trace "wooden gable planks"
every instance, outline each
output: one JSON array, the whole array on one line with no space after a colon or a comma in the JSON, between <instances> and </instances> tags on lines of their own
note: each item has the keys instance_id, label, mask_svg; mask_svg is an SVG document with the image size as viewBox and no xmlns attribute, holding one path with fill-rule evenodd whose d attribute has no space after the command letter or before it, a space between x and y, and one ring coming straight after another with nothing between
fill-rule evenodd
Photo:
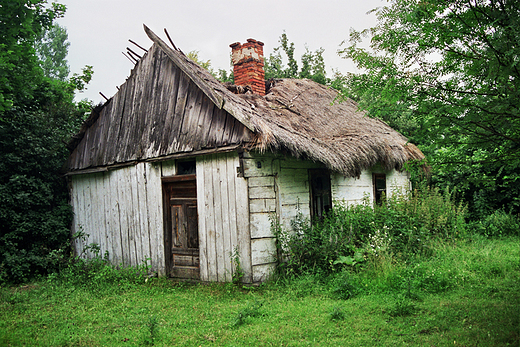
<instances>
[{"instance_id":1,"label":"wooden gable planks","mask_svg":"<svg viewBox=\"0 0 520 347\"><path fill-rule=\"evenodd\" d=\"M190 84L189 79L186 75L182 74L179 81L177 96L173 117L172 128L169 138L169 144L167 152L171 153L175 153L180 152L180 145L179 140L181 132L188 95L189 86Z\"/></svg>"},{"instance_id":2,"label":"wooden gable planks","mask_svg":"<svg viewBox=\"0 0 520 347\"><path fill-rule=\"evenodd\" d=\"M160 99L165 99L164 102L167 106L167 111L165 116L164 123L162 129L162 133L160 137L160 151L163 153L169 153L170 138L173 131L175 131L174 127L174 123L175 111L181 76L181 71L175 66L171 63L171 74L168 74L168 79L165 85L169 88L162 94L166 94Z\"/></svg>"},{"instance_id":3,"label":"wooden gable planks","mask_svg":"<svg viewBox=\"0 0 520 347\"><path fill-rule=\"evenodd\" d=\"M116 162L116 156L118 152L120 137L120 130L122 123L123 111L125 107L125 97L128 86L125 82L121 87L119 91L112 99L112 108L105 112L105 107L102 111L101 117L107 117L110 123L110 127L107 145L105 155L104 165L108 165L112 164Z\"/></svg>"},{"instance_id":4,"label":"wooden gable planks","mask_svg":"<svg viewBox=\"0 0 520 347\"><path fill-rule=\"evenodd\" d=\"M154 49L155 55L153 72L150 77L151 81L151 86L147 91L143 110L141 112L142 116L147 118L143 125L147 132L147 136L141 138L141 145L146 156L157 156L162 152L161 145L165 126L165 122L171 112L171 101L175 88L174 82L176 74L170 60L158 49Z\"/></svg>"},{"instance_id":5,"label":"wooden gable planks","mask_svg":"<svg viewBox=\"0 0 520 347\"><path fill-rule=\"evenodd\" d=\"M135 139L131 135L136 131L137 125L136 119L138 115L134 111L135 78L129 78L127 81L128 86L125 98L125 106L122 112L120 135L116 158L116 162L123 162L136 159L135 156Z\"/></svg>"},{"instance_id":6,"label":"wooden gable planks","mask_svg":"<svg viewBox=\"0 0 520 347\"><path fill-rule=\"evenodd\" d=\"M137 158L143 157L148 145L151 131L154 130L149 121L154 119L155 110L154 108L155 104L150 104L149 102L155 93L154 80L154 71L158 63L157 60L158 51L151 49L146 56L146 61L151 60L151 62L147 64L139 64L140 71L135 75L135 85L136 91L134 95L133 106L134 111L137 117L135 125L135 131L132 137L134 140L134 150Z\"/></svg>"},{"instance_id":7,"label":"wooden gable planks","mask_svg":"<svg viewBox=\"0 0 520 347\"><path fill-rule=\"evenodd\" d=\"M200 112L200 98L202 97L202 93L198 90L197 86L190 82L188 89L186 102L186 106L184 109L183 119L182 123L177 140L179 145L178 150L179 152L183 152L192 151L193 149L192 143L193 141L191 130L193 121L199 116Z\"/></svg>"},{"instance_id":8,"label":"wooden gable planks","mask_svg":"<svg viewBox=\"0 0 520 347\"><path fill-rule=\"evenodd\" d=\"M207 101L201 111L202 113L199 119L198 130L196 137L199 138L201 150L202 149L213 147L210 141L209 136L209 130L211 129L212 125L213 116L214 112L219 109L212 103Z\"/></svg>"},{"instance_id":9,"label":"wooden gable planks","mask_svg":"<svg viewBox=\"0 0 520 347\"><path fill-rule=\"evenodd\" d=\"M207 95L164 51L154 45L139 63L115 96L104 106L97 121L87 129L82 139L71 156L69 168L76 170L155 158L179 153L195 151L246 142L252 138L251 133L246 127L223 109L219 109Z\"/></svg>"},{"instance_id":10,"label":"wooden gable planks","mask_svg":"<svg viewBox=\"0 0 520 347\"><path fill-rule=\"evenodd\" d=\"M165 54L188 76L214 103L220 107L223 105L223 98L219 95L199 77L197 75L193 70L191 66L183 59L177 55L178 53L174 52L171 48L167 46L165 42L155 35L148 27L144 26L146 33L153 42L158 45Z\"/></svg>"}]
</instances>

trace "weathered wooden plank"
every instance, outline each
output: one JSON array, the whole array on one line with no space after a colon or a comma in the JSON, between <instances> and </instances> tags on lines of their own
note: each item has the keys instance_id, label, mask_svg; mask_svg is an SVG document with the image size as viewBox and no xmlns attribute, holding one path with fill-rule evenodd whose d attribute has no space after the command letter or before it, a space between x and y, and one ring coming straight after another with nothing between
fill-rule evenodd
<instances>
[{"instance_id":1,"label":"weathered wooden plank","mask_svg":"<svg viewBox=\"0 0 520 347\"><path fill-rule=\"evenodd\" d=\"M213 114L211 125L208 134L208 138L211 144L218 146L222 145L222 135L225 128L226 118L230 116L224 111L217 108Z\"/></svg>"},{"instance_id":2,"label":"weathered wooden plank","mask_svg":"<svg viewBox=\"0 0 520 347\"><path fill-rule=\"evenodd\" d=\"M231 117L227 116L226 119L225 125L222 134L222 139L220 140L220 144L224 146L229 144L232 136L233 135L235 126L239 126L237 124L237 120Z\"/></svg>"},{"instance_id":3,"label":"weathered wooden plank","mask_svg":"<svg viewBox=\"0 0 520 347\"><path fill-rule=\"evenodd\" d=\"M205 185L207 172L207 160L203 157L197 157L196 162L197 207L198 213L199 242L200 279L207 282L209 277L208 272L208 258L207 254L208 250L207 239L207 227L206 223L208 210L208 206L206 200L206 187Z\"/></svg>"},{"instance_id":4,"label":"weathered wooden plank","mask_svg":"<svg viewBox=\"0 0 520 347\"><path fill-rule=\"evenodd\" d=\"M73 213L72 218L70 234L71 236L75 235L78 230L78 216L76 215L77 203L77 195L75 185L76 179L77 181L77 176L75 177L69 178L69 185L70 205L71 203ZM72 245L71 243L73 254L75 257L77 255L76 250L76 240L72 239Z\"/></svg>"},{"instance_id":5,"label":"weathered wooden plank","mask_svg":"<svg viewBox=\"0 0 520 347\"><path fill-rule=\"evenodd\" d=\"M215 155L207 155L204 160L205 166L204 179L205 201L205 212L204 210L206 221L205 223L206 227L206 235L207 239L206 244L207 248L208 278L209 281L217 281L217 262L216 233L216 220L215 216L216 214L215 209L216 211L214 192L215 192L214 185L214 177L213 162Z\"/></svg>"},{"instance_id":6,"label":"weathered wooden plank","mask_svg":"<svg viewBox=\"0 0 520 347\"><path fill-rule=\"evenodd\" d=\"M137 172L136 166L131 166L128 171L129 178L130 198L128 202L128 206L130 211L129 216L129 230L130 242L131 246L130 251L134 253L131 258L132 266L136 266L142 262L143 258L141 246L140 227L139 213L140 205L138 197Z\"/></svg>"},{"instance_id":7,"label":"weathered wooden plank","mask_svg":"<svg viewBox=\"0 0 520 347\"><path fill-rule=\"evenodd\" d=\"M259 187L250 187L249 190L249 195L250 199L274 199L276 198L276 194L274 190L274 184L273 186Z\"/></svg>"},{"instance_id":8,"label":"weathered wooden plank","mask_svg":"<svg viewBox=\"0 0 520 347\"><path fill-rule=\"evenodd\" d=\"M250 221L251 239L271 237L275 237L274 236L271 229L271 224L270 217L269 213L250 213Z\"/></svg>"},{"instance_id":9,"label":"weathered wooden plank","mask_svg":"<svg viewBox=\"0 0 520 347\"><path fill-rule=\"evenodd\" d=\"M104 210L103 209L104 220L105 240L106 246L106 250L108 253L109 260L112 252L111 236L109 228L110 208L109 199L108 195L111 194L110 187L109 177L110 173L102 172L103 186L103 190L102 195Z\"/></svg>"},{"instance_id":10,"label":"weathered wooden plank","mask_svg":"<svg viewBox=\"0 0 520 347\"><path fill-rule=\"evenodd\" d=\"M125 106L122 117L122 124L118 149L118 154L116 158L117 162L122 162L137 159L135 148L136 144L135 139L135 133L138 129L136 127L138 116L134 111L134 96L136 90L135 85L135 78L131 78L127 80L126 84L128 84L127 92L125 96Z\"/></svg>"},{"instance_id":11,"label":"weathered wooden plank","mask_svg":"<svg viewBox=\"0 0 520 347\"><path fill-rule=\"evenodd\" d=\"M100 249L100 256L104 256L103 255L106 249L105 234L105 230L104 213L105 209L104 206L102 192L103 194L103 176L102 172L97 174L89 175L90 181L91 204L92 216L91 214L92 222L92 231L93 241L99 245Z\"/></svg>"},{"instance_id":12,"label":"weathered wooden plank","mask_svg":"<svg viewBox=\"0 0 520 347\"><path fill-rule=\"evenodd\" d=\"M111 116L113 109L113 107L116 102L115 97L114 97L104 106L98 119L99 122L101 117L103 118L102 122L104 123L103 129L103 133L101 137L100 142L98 145L99 148L98 157L95 165L104 165L109 162L108 160L108 156L110 149L113 144L114 139L111 134L112 130L115 126L112 122L113 118Z\"/></svg>"},{"instance_id":13,"label":"weathered wooden plank","mask_svg":"<svg viewBox=\"0 0 520 347\"><path fill-rule=\"evenodd\" d=\"M272 213L276 212L276 199L251 199L249 200L249 204L250 212L253 213L259 213L257 212L266 213Z\"/></svg>"},{"instance_id":14,"label":"weathered wooden plank","mask_svg":"<svg viewBox=\"0 0 520 347\"><path fill-rule=\"evenodd\" d=\"M310 216L310 205L283 205L281 210L280 217L280 224L287 230L292 230L292 222L300 212L305 218Z\"/></svg>"},{"instance_id":15,"label":"weathered wooden plank","mask_svg":"<svg viewBox=\"0 0 520 347\"><path fill-rule=\"evenodd\" d=\"M161 167L162 177L173 176L176 174L176 161L174 160L169 160L171 161L167 161L161 162Z\"/></svg>"},{"instance_id":16,"label":"weathered wooden plank","mask_svg":"<svg viewBox=\"0 0 520 347\"><path fill-rule=\"evenodd\" d=\"M184 119L184 114L187 101L189 86L190 86L189 79L186 75L182 74L179 79L179 83L178 87L177 98L175 105L174 115L173 117L172 128L169 139L168 153L172 153L179 152L180 147L182 144L179 139L180 139L182 127Z\"/></svg>"},{"instance_id":17,"label":"weathered wooden plank","mask_svg":"<svg viewBox=\"0 0 520 347\"><path fill-rule=\"evenodd\" d=\"M252 239L251 242L252 262L253 266L262 264L275 263L276 261L276 246L274 238L263 238L259 239Z\"/></svg>"},{"instance_id":18,"label":"weathered wooden plank","mask_svg":"<svg viewBox=\"0 0 520 347\"><path fill-rule=\"evenodd\" d=\"M81 187L83 176L84 175L73 177L72 185L73 187L72 191L73 195L73 200L75 231L80 233L84 231L84 227L83 222L84 218L82 206L83 202L81 198L83 193ZM81 254L83 248L83 244L79 238L74 239L74 245L75 255L78 256Z\"/></svg>"},{"instance_id":19,"label":"weathered wooden plank","mask_svg":"<svg viewBox=\"0 0 520 347\"><path fill-rule=\"evenodd\" d=\"M229 224L230 242L230 246L231 254L235 255L235 248L239 253L238 242L238 238L237 217L239 206L237 206L236 191L236 173L235 158L238 157L236 153L224 153L225 158L225 162L227 167L226 171L227 171L228 188L227 193L228 193L229 209ZM235 273L235 264L232 263L231 267L232 271L231 276Z\"/></svg>"},{"instance_id":20,"label":"weathered wooden plank","mask_svg":"<svg viewBox=\"0 0 520 347\"><path fill-rule=\"evenodd\" d=\"M248 180L248 185L250 188L253 187L270 187L274 186L274 176L262 176L260 177L250 177Z\"/></svg>"},{"instance_id":21,"label":"weathered wooden plank","mask_svg":"<svg viewBox=\"0 0 520 347\"><path fill-rule=\"evenodd\" d=\"M271 176L273 175L272 168L272 158L258 157L260 158L248 159L246 158L242 159L244 167L244 177L252 177Z\"/></svg>"},{"instance_id":22,"label":"weathered wooden plank","mask_svg":"<svg viewBox=\"0 0 520 347\"><path fill-rule=\"evenodd\" d=\"M87 237L84 246L87 246L94 243L94 239L95 235L93 235L94 231L92 215L92 209L91 186L91 181L89 176L85 176L83 182L82 187L83 195L82 200L83 198L83 207L84 221L86 236ZM92 252L87 252L89 253L84 255L88 258L92 257Z\"/></svg>"},{"instance_id":23,"label":"weathered wooden plank","mask_svg":"<svg viewBox=\"0 0 520 347\"><path fill-rule=\"evenodd\" d=\"M128 191L128 185L126 181L128 178L125 172L125 168L122 169L114 170L114 175L117 182L118 188L116 193L117 195L118 209L120 228L120 233L122 253L122 265L126 267L131 265L130 253L129 226L128 206L127 201L130 199Z\"/></svg>"},{"instance_id":24,"label":"weathered wooden plank","mask_svg":"<svg viewBox=\"0 0 520 347\"><path fill-rule=\"evenodd\" d=\"M185 135L187 140L186 142L190 144L192 148L196 149L200 148L200 138L198 138L199 132L198 130L200 119L204 117L202 110L203 103L206 98L203 92L193 86L192 92L190 93L192 96L189 101L189 106L185 113L185 120L183 126L183 131L185 131Z\"/></svg>"},{"instance_id":25,"label":"weathered wooden plank","mask_svg":"<svg viewBox=\"0 0 520 347\"><path fill-rule=\"evenodd\" d=\"M134 102L136 105L136 111L139 116L139 123L137 126L141 132L140 137L136 137L142 141L136 143L141 147L139 150L145 157L157 155L163 134L162 130L165 125L164 120L166 117L166 108L168 103L163 100L163 95L168 86L163 83L165 76L170 75L171 72L165 62L164 55L153 46L147 55L143 58L138 66L140 70L136 72L136 87L141 95L136 94ZM139 75L142 78L138 80Z\"/></svg>"},{"instance_id":26,"label":"weathered wooden plank","mask_svg":"<svg viewBox=\"0 0 520 347\"><path fill-rule=\"evenodd\" d=\"M309 186L308 181L305 181L300 183L299 185L293 184L290 182L282 182L286 184L281 184L280 189L280 193L283 194L304 194L308 195L309 191Z\"/></svg>"},{"instance_id":27,"label":"weathered wooden plank","mask_svg":"<svg viewBox=\"0 0 520 347\"><path fill-rule=\"evenodd\" d=\"M332 186L332 196L334 200L343 200L347 201L362 200L367 196L370 199L372 199L373 191L372 187L367 187L345 186Z\"/></svg>"},{"instance_id":28,"label":"weathered wooden plank","mask_svg":"<svg viewBox=\"0 0 520 347\"><path fill-rule=\"evenodd\" d=\"M245 126L237 120L235 118L233 130L232 134L230 134L229 141L231 143L236 143L242 141L248 141L252 139L252 132Z\"/></svg>"},{"instance_id":29,"label":"weathered wooden plank","mask_svg":"<svg viewBox=\"0 0 520 347\"><path fill-rule=\"evenodd\" d=\"M221 198L222 192L219 160L219 155L212 155L212 174L213 184L214 204L213 209L215 217L215 234L216 256L216 269L217 281L221 282L225 280L224 247L222 214L221 203Z\"/></svg>"},{"instance_id":30,"label":"weathered wooden plank","mask_svg":"<svg viewBox=\"0 0 520 347\"><path fill-rule=\"evenodd\" d=\"M222 265L224 274L223 280L227 282L231 281L232 276L231 255L232 252L231 235L235 230L231 228L229 214L235 214L235 209L230 207L235 205L229 202L229 175L227 171L227 154L220 154L217 158L217 163L219 168L221 196L220 209L222 217L222 232L223 250L222 248L223 261ZM233 178L234 175L230 177Z\"/></svg>"},{"instance_id":31,"label":"weathered wooden plank","mask_svg":"<svg viewBox=\"0 0 520 347\"><path fill-rule=\"evenodd\" d=\"M90 207L90 202L88 199L89 195L88 188L88 176L84 176L80 182L79 190L80 192L80 205L79 203L80 208L79 212L82 217L82 225L84 233L84 238L81 243L81 249L83 253L85 248L89 244L90 230L90 224L89 226L90 220L88 214ZM87 256L84 253L83 256Z\"/></svg>"},{"instance_id":32,"label":"weathered wooden plank","mask_svg":"<svg viewBox=\"0 0 520 347\"><path fill-rule=\"evenodd\" d=\"M160 275L166 274L165 263L164 234L163 211L162 186L161 181L160 164L146 164L146 171L148 186L147 188L148 192L148 218L150 226L150 245L153 268L152 269Z\"/></svg>"},{"instance_id":33,"label":"weathered wooden plank","mask_svg":"<svg viewBox=\"0 0 520 347\"><path fill-rule=\"evenodd\" d=\"M105 177L106 185L108 190L106 197L105 205L107 209L107 217L106 226L109 237L110 244L111 246L109 250L111 263L117 266L122 265L122 253L123 251L121 241L121 236L120 213L119 215L120 208L118 198L118 190L117 173L113 171L106 173Z\"/></svg>"},{"instance_id":34,"label":"weathered wooden plank","mask_svg":"<svg viewBox=\"0 0 520 347\"><path fill-rule=\"evenodd\" d=\"M139 205L139 212L140 232L139 239L143 260L147 259L151 259L150 242L150 230L148 216L148 198L147 196L148 192L147 188L148 188L146 173L146 163L140 163L136 165L137 177L137 201ZM150 194L154 194L151 191Z\"/></svg>"},{"instance_id":35,"label":"weathered wooden plank","mask_svg":"<svg viewBox=\"0 0 520 347\"><path fill-rule=\"evenodd\" d=\"M287 193L281 190L280 194L280 198L282 205L308 205L310 201L310 197L308 192L293 192Z\"/></svg>"},{"instance_id":36,"label":"weathered wooden plank","mask_svg":"<svg viewBox=\"0 0 520 347\"><path fill-rule=\"evenodd\" d=\"M244 272L244 276L243 281L247 283L252 283L251 244L249 208L249 202L247 181L245 178L235 175L235 187L237 223L237 239L241 265ZM234 154L233 157L233 165L235 168L240 166L238 155Z\"/></svg>"},{"instance_id":37,"label":"weathered wooden plank","mask_svg":"<svg viewBox=\"0 0 520 347\"><path fill-rule=\"evenodd\" d=\"M166 114L161 142L160 151L162 153L168 153L168 149L170 145L170 137L171 133L176 130L173 127L175 112L176 105L177 101L177 96L179 89L179 83L181 72L177 67L172 64L168 64L170 67L171 74L168 74L168 80L164 82L168 89L165 91L164 96L165 101L163 101L167 106L167 110Z\"/></svg>"},{"instance_id":38,"label":"weathered wooden plank","mask_svg":"<svg viewBox=\"0 0 520 347\"><path fill-rule=\"evenodd\" d=\"M125 82L120 88L120 89L112 99L111 104L112 109L105 112L104 108L100 117L105 116L109 118L110 126L109 138L112 145L106 147L105 161L104 159L105 164L112 164L116 162L117 155L117 151L119 146L118 143L121 138L120 134L121 130L123 114L122 110L124 109L125 105L125 96L128 86Z\"/></svg>"},{"instance_id":39,"label":"weathered wooden plank","mask_svg":"<svg viewBox=\"0 0 520 347\"><path fill-rule=\"evenodd\" d=\"M201 117L199 118L198 131L195 136L199 138L200 144L200 148L202 149L210 147L214 147L213 141L209 137L213 124L212 125L214 114L218 109L213 103L208 101L209 100L204 100L203 107L201 111Z\"/></svg>"}]
</instances>

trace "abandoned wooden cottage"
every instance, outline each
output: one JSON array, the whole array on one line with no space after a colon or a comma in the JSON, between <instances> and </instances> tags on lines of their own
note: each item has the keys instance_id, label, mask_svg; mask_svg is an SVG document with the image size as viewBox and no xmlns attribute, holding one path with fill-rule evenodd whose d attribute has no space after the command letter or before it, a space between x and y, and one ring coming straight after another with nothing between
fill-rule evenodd
<instances>
[{"instance_id":1,"label":"abandoned wooden cottage","mask_svg":"<svg viewBox=\"0 0 520 347\"><path fill-rule=\"evenodd\" d=\"M210 281L231 281L235 269L232 257L239 256L244 282L251 283L266 280L276 263L276 248L269 218L275 218L286 229L299 211L309 217L321 216L335 201L358 202L366 196L376 201L382 192L409 186L409 176L402 166L409 160L422 159L423 155L416 147L382 121L365 117L352 100L336 102L336 91L309 80L284 79L264 81L263 64L263 43L249 38L245 44L231 44L236 85L224 85L174 47L168 45L145 27L153 44L137 62L129 77L116 94L103 105L96 108L70 143L71 152L67 165L74 215L73 232L81 230L89 237L85 240L75 240L75 252L80 255L87 244L96 243L115 265L134 266L147 259L153 270L161 275Z\"/></svg>"}]
</instances>

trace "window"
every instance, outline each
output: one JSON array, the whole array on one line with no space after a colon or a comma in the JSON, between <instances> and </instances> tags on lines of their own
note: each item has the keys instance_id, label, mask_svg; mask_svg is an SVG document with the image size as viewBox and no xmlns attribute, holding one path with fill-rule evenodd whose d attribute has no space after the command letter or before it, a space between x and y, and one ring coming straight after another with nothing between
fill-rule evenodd
<instances>
[{"instance_id":1,"label":"window","mask_svg":"<svg viewBox=\"0 0 520 347\"><path fill-rule=\"evenodd\" d=\"M374 201L376 204L380 204L383 202L384 198L386 195L386 176L387 175L383 174L374 173L373 176Z\"/></svg>"},{"instance_id":2,"label":"window","mask_svg":"<svg viewBox=\"0 0 520 347\"><path fill-rule=\"evenodd\" d=\"M310 192L311 219L322 218L328 210L329 211L332 207L332 202L331 185L330 174L328 170L318 169L309 169Z\"/></svg>"},{"instance_id":3,"label":"window","mask_svg":"<svg viewBox=\"0 0 520 347\"><path fill-rule=\"evenodd\" d=\"M196 161L194 160L190 160L188 161L178 161L177 164L177 175L186 175L195 174L196 172Z\"/></svg>"}]
</instances>

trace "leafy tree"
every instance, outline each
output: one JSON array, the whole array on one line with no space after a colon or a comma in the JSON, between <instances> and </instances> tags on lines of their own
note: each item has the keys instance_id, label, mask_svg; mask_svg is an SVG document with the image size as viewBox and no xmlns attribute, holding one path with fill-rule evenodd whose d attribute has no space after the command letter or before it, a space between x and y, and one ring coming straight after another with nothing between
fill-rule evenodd
<instances>
[{"instance_id":1,"label":"leafy tree","mask_svg":"<svg viewBox=\"0 0 520 347\"><path fill-rule=\"evenodd\" d=\"M63 15L65 9L64 5L54 4L49 8L44 0L2 0L0 10L0 113L10 108L15 104L23 104L27 106L34 104L33 94L37 92L38 84L41 79L41 70L38 65L36 56L34 52L34 40L42 31L51 26L53 20Z\"/></svg>"},{"instance_id":2,"label":"leafy tree","mask_svg":"<svg viewBox=\"0 0 520 347\"><path fill-rule=\"evenodd\" d=\"M274 52L265 60L265 75L266 79L273 78L306 78L311 79L318 83L326 85L332 83L326 76L325 64L323 57L324 49L321 48L313 52L306 47L306 51L301 58L302 66L300 70L297 61L294 56L294 42L290 42L285 31L279 39L280 46L274 48ZM285 66L282 51L287 61L287 66Z\"/></svg>"},{"instance_id":3,"label":"leafy tree","mask_svg":"<svg viewBox=\"0 0 520 347\"><path fill-rule=\"evenodd\" d=\"M72 133L76 131L88 108L88 103L73 103L74 91L88 83L92 71L90 66L81 74L75 74L70 81L60 80L57 75L45 74L35 49L39 37L43 37L46 30L51 30L54 19L63 15L65 6L57 4L47 5L46 0L2 0L0 10L0 141L0 281L22 281L35 275L52 270L58 255L63 255L68 248L70 224L72 213L68 204L67 187L60 170L68 154L64 143Z\"/></svg>"},{"instance_id":4,"label":"leafy tree","mask_svg":"<svg viewBox=\"0 0 520 347\"><path fill-rule=\"evenodd\" d=\"M341 51L344 56L353 60L364 73L350 75L348 81L348 94L359 101L361 106L373 116L380 117L418 143L435 165L437 183L455 186L471 203L475 213L483 207L489 208L508 207L520 212L520 68L520 7L517 2L506 0L392 0L389 5L375 10L378 21L377 27L361 31L351 31L350 45ZM369 50L360 46L363 37L371 37Z\"/></svg>"},{"instance_id":5,"label":"leafy tree","mask_svg":"<svg viewBox=\"0 0 520 347\"><path fill-rule=\"evenodd\" d=\"M39 58L41 66L44 72L45 76L57 79L63 81L68 77L70 70L66 59L68 52L68 48L71 43L67 41L68 37L66 29L57 24L53 24L49 30L42 32L36 40L35 45L37 56Z\"/></svg>"}]
</instances>

